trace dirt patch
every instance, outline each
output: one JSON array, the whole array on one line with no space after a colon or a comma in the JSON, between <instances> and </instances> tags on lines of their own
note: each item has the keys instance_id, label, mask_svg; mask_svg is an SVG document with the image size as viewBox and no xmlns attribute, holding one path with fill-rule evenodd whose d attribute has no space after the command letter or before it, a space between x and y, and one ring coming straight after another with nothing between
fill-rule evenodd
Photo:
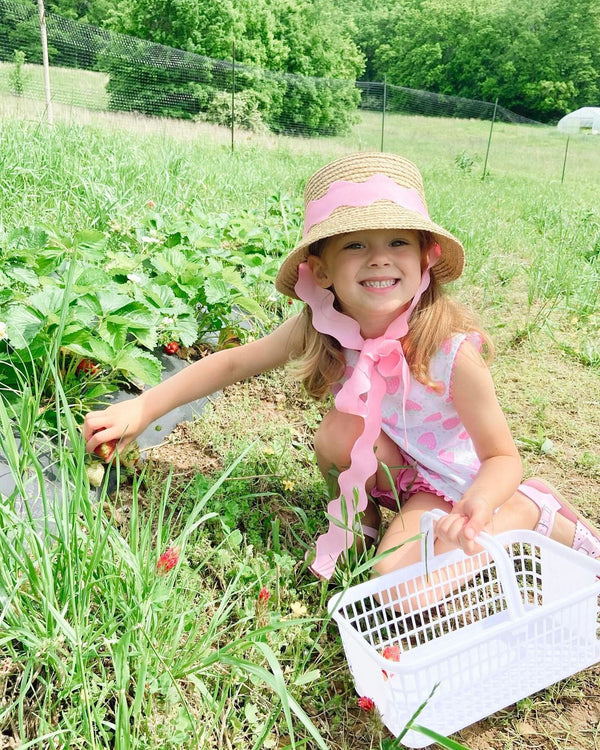
<instances>
[{"instance_id":1,"label":"dirt patch","mask_svg":"<svg viewBox=\"0 0 600 750\"><path fill-rule=\"evenodd\" d=\"M164 443L147 452L153 463L171 467L178 473L213 473L224 468L225 455L235 450L235 446L255 440L267 442L282 431L286 431L308 448L312 446L313 430L310 425L316 425L323 407L308 401L297 384L291 383L282 374L261 376L226 388L221 396L212 400L204 415L196 421L179 424Z\"/></svg>"}]
</instances>

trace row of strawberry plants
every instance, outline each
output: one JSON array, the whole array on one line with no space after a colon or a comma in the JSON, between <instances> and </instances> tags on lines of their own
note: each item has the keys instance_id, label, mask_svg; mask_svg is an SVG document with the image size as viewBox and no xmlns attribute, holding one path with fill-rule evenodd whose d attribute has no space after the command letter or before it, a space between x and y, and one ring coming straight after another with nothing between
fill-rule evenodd
<instances>
[{"instance_id":1,"label":"row of strawberry plants","mask_svg":"<svg viewBox=\"0 0 600 750\"><path fill-rule=\"evenodd\" d=\"M284 249L286 238L278 227L284 202L274 196L263 212L245 212L212 216L187 215L166 224L150 200L143 223L133 226L114 220L106 231L87 229L67 238L48 228L23 227L10 230L0 240L0 370L5 396L17 400L22 382L35 380L45 358L54 351L58 357L58 371L71 406L77 414L87 410L115 389L157 384L161 378L161 364L156 352L162 348L170 354L209 338L214 347L245 338L280 314L279 303L272 293L277 254ZM50 403L40 414L51 425L54 420L54 410ZM53 383L47 383L47 401L54 399ZM292 223L299 224L299 214L292 212Z\"/></svg>"}]
</instances>

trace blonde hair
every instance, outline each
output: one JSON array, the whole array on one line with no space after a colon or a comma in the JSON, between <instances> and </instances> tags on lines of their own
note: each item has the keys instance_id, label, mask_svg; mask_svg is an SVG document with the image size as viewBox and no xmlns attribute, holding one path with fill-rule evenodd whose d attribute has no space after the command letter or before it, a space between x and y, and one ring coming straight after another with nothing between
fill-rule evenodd
<instances>
[{"instance_id":1,"label":"blonde hair","mask_svg":"<svg viewBox=\"0 0 600 750\"><path fill-rule=\"evenodd\" d=\"M475 316L470 310L448 296L435 278L435 266L430 270L431 280L429 286L423 293L409 321L408 333L401 341L406 359L413 377L423 384L439 390L440 385L431 379L429 369L431 359L445 340L458 333L471 333L480 338L485 359L489 362L493 356L493 345L488 335L478 324ZM291 375L301 380L309 395L320 401L327 396L332 385L342 378L346 365L341 345L333 336L319 333L312 324L312 312L306 304L300 321L303 326L303 345L301 354L291 364ZM423 256L435 241L429 232L419 231L421 248ZM326 240L320 240L309 248L309 254L320 256Z\"/></svg>"}]
</instances>

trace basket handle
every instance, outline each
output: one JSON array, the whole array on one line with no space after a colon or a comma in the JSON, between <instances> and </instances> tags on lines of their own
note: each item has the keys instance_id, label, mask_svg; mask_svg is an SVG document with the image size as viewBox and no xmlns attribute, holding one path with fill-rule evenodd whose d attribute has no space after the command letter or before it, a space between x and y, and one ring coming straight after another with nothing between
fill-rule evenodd
<instances>
[{"instance_id":1,"label":"basket handle","mask_svg":"<svg viewBox=\"0 0 600 750\"><path fill-rule=\"evenodd\" d=\"M494 537L486 532L481 532L473 540L490 554L497 568L503 591L508 603L509 617L516 620L524 614L524 607L515 576L514 566L503 545L498 542ZM433 559L435 554L434 547L434 534L433 529L435 521L447 515L443 510L433 509L423 514L420 521L421 539L421 559L426 563Z\"/></svg>"}]
</instances>

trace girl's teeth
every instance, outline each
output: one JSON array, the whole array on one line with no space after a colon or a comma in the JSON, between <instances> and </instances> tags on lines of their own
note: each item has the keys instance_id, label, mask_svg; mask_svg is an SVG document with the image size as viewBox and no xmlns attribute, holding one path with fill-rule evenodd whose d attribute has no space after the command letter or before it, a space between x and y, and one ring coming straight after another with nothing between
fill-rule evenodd
<instances>
[{"instance_id":1,"label":"girl's teeth","mask_svg":"<svg viewBox=\"0 0 600 750\"><path fill-rule=\"evenodd\" d=\"M392 286L397 282L394 280L383 280L381 281L367 281L363 282L363 286L378 288L383 288Z\"/></svg>"}]
</instances>

